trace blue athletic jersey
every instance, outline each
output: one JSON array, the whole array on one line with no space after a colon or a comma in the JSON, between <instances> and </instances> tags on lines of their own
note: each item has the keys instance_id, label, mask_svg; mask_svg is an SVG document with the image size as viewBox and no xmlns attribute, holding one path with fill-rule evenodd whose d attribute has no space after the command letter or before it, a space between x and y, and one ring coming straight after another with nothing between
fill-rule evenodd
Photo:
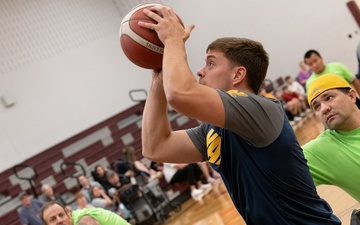
<instances>
[{"instance_id":1,"label":"blue athletic jersey","mask_svg":"<svg viewBox=\"0 0 360 225\"><path fill-rule=\"evenodd\" d=\"M218 91L224 104L226 115L225 129L207 124L203 124L195 128L186 131L195 145L214 169L220 173L235 206L247 224L267 225L306 224L341 224L340 220L332 213L332 209L325 200L321 199L318 195L301 148L282 108L281 104L277 101L251 94L237 91Z\"/></svg>"}]
</instances>

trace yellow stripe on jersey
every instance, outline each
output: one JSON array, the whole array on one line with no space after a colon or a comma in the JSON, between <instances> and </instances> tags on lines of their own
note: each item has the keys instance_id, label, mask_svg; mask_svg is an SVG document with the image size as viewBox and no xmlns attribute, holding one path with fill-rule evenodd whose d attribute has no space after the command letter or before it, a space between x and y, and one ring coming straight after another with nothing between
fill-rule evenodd
<instances>
[{"instance_id":1,"label":"yellow stripe on jersey","mask_svg":"<svg viewBox=\"0 0 360 225\"><path fill-rule=\"evenodd\" d=\"M218 165L220 165L221 159L221 138L217 133L216 134L212 128L207 134L206 139L207 151L208 157L208 161L211 163Z\"/></svg>"},{"instance_id":2,"label":"yellow stripe on jersey","mask_svg":"<svg viewBox=\"0 0 360 225\"><path fill-rule=\"evenodd\" d=\"M231 90L227 91L228 94L235 98L237 96L243 96L244 97L249 96L247 94L238 90Z\"/></svg>"}]
</instances>

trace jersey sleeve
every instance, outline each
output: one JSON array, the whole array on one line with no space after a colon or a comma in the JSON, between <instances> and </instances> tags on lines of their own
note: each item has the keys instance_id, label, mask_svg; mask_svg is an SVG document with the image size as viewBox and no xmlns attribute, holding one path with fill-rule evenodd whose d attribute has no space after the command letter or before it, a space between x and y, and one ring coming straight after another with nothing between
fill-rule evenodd
<instances>
[{"instance_id":1,"label":"jersey sleeve","mask_svg":"<svg viewBox=\"0 0 360 225\"><path fill-rule=\"evenodd\" d=\"M199 151L203 157L202 160L205 161L207 160L206 138L206 124L202 124L197 127L188 129L186 131L191 140L195 146Z\"/></svg>"},{"instance_id":2,"label":"jersey sleeve","mask_svg":"<svg viewBox=\"0 0 360 225\"><path fill-rule=\"evenodd\" d=\"M229 91L227 92L219 90L219 93L223 102L225 110L225 129L232 131L251 144L256 147L264 147L272 143L279 135L283 127L284 121L284 111L279 101L248 93L237 91Z\"/></svg>"},{"instance_id":3,"label":"jersey sleeve","mask_svg":"<svg viewBox=\"0 0 360 225\"><path fill-rule=\"evenodd\" d=\"M218 90L224 104L226 117L225 122L225 129L229 130L239 135L240 137L256 147L263 147L272 143L279 135L282 129L284 122L284 112L281 103L275 99L271 99L241 92L233 91L225 92ZM203 157L203 161L207 161L206 134L208 124L202 124L197 127L186 130L186 131L196 148L199 150Z\"/></svg>"}]
</instances>

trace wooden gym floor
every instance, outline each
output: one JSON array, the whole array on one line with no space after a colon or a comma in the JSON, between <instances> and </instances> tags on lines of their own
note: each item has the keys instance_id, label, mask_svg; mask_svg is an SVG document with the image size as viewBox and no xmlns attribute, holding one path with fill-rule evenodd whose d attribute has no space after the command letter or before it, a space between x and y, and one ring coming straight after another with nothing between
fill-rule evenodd
<instances>
[{"instance_id":1,"label":"wooden gym floor","mask_svg":"<svg viewBox=\"0 0 360 225\"><path fill-rule=\"evenodd\" d=\"M245 223L236 210L223 184L222 183L217 191L211 191L208 195L204 197L204 201L203 205L190 199L182 205L182 210L178 213L172 212L169 219L164 223L168 225L231 225L235 224L240 225L245 225ZM333 186L321 185L317 187L319 195L330 204L334 212L340 219L344 225L350 224L350 218L352 210L356 208L360 208L360 203L355 200L342 190ZM295 132L301 146L302 145L316 137L323 129L322 125L321 125L313 114L309 114L304 120L302 125L296 128Z\"/></svg>"}]
</instances>

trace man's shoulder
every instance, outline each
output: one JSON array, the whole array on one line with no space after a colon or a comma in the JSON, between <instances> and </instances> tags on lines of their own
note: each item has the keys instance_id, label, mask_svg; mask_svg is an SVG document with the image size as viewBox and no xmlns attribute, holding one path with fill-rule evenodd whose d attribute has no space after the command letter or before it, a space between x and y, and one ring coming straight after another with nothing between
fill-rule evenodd
<instances>
[{"instance_id":1,"label":"man's shoulder","mask_svg":"<svg viewBox=\"0 0 360 225\"><path fill-rule=\"evenodd\" d=\"M333 66L337 67L335 66L342 66L340 67L345 66L347 66L343 63L339 62L329 62L331 63L327 63L326 66L331 66L329 67Z\"/></svg>"},{"instance_id":2,"label":"man's shoulder","mask_svg":"<svg viewBox=\"0 0 360 225\"><path fill-rule=\"evenodd\" d=\"M326 130L321 133L314 139L308 142L302 146L303 150L306 151L312 150L314 148L318 149L323 147L326 148L327 144L331 143L329 139L331 139L331 138L333 131L329 130Z\"/></svg>"},{"instance_id":3,"label":"man's shoulder","mask_svg":"<svg viewBox=\"0 0 360 225\"><path fill-rule=\"evenodd\" d=\"M326 63L326 67L323 73L320 74L322 75L328 73L333 73L341 76L344 74L342 73L348 72L348 73L350 72L348 67L344 64L340 62L332 62L327 64Z\"/></svg>"}]
</instances>

